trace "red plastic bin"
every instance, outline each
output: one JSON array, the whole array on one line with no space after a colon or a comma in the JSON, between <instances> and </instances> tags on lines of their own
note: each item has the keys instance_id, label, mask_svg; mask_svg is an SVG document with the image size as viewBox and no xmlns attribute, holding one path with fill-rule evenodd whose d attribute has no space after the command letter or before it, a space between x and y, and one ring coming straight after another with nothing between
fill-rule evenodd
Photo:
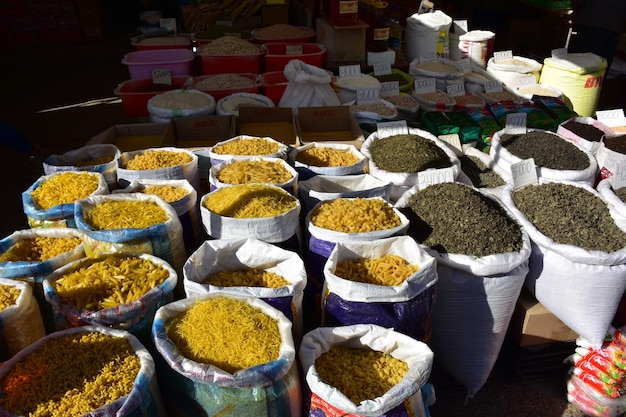
<instances>
[{"instance_id":1,"label":"red plastic bin","mask_svg":"<svg viewBox=\"0 0 626 417\"><path fill-rule=\"evenodd\" d=\"M260 85L258 81L258 74L246 73L238 73L239 76L251 79L256 83L253 86L236 88L228 87L217 89L212 89L198 88L196 84L208 78L217 76L221 74L213 74L194 77L193 81L190 88L198 90L213 96L216 101L220 100L222 98L235 93L259 93Z\"/></svg>"},{"instance_id":2,"label":"red plastic bin","mask_svg":"<svg viewBox=\"0 0 626 417\"><path fill-rule=\"evenodd\" d=\"M300 27L303 31L304 34L302 36L294 37L264 37L260 31L262 29L256 29L251 32L253 38L256 42L261 44L268 43L307 43L312 42L316 35L316 33L314 29L307 27Z\"/></svg>"},{"instance_id":3,"label":"red plastic bin","mask_svg":"<svg viewBox=\"0 0 626 417\"><path fill-rule=\"evenodd\" d=\"M262 51L256 54L236 55L199 55L201 64L201 71L203 75L233 73L241 73L243 70L249 73L255 73L257 74L262 72L263 53Z\"/></svg>"},{"instance_id":4,"label":"red plastic bin","mask_svg":"<svg viewBox=\"0 0 626 417\"><path fill-rule=\"evenodd\" d=\"M154 84L152 78L144 79L133 79L122 82L114 90L114 94L121 98L122 103L125 114L138 117L149 116L149 112L147 108L147 103L152 97L165 91L183 88L192 78L191 76L174 76L172 79L172 85Z\"/></svg>"},{"instance_id":5,"label":"red plastic bin","mask_svg":"<svg viewBox=\"0 0 626 417\"><path fill-rule=\"evenodd\" d=\"M289 81L284 74L283 71L275 71L273 72L268 72L261 74L261 85L264 91L264 95L271 99L277 107L285 91Z\"/></svg>"},{"instance_id":6,"label":"red plastic bin","mask_svg":"<svg viewBox=\"0 0 626 417\"><path fill-rule=\"evenodd\" d=\"M323 68L327 50L325 46L321 44L309 43L268 43L263 45L265 52L265 72L282 71L290 60L297 59L302 61L307 64ZM295 53L292 52L295 48Z\"/></svg>"}]
</instances>

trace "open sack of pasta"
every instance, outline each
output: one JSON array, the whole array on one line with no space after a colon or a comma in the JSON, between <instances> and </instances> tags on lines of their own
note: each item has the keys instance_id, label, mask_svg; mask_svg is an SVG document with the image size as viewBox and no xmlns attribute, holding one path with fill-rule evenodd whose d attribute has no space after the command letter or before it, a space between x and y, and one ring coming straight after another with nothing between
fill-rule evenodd
<instances>
[{"instance_id":1,"label":"open sack of pasta","mask_svg":"<svg viewBox=\"0 0 626 417\"><path fill-rule=\"evenodd\" d=\"M260 298L283 313L294 325L294 335L300 333L303 325L302 310L303 293L307 280L306 269L302 260L297 253L253 238L236 240L225 239L207 240L189 257L183 268L185 294L189 297L201 296L207 293L230 294Z\"/></svg>"},{"instance_id":2,"label":"open sack of pasta","mask_svg":"<svg viewBox=\"0 0 626 417\"><path fill-rule=\"evenodd\" d=\"M99 326L85 326L52 333L38 340L21 351L0 366L0 390L3 394L0 400L0 414L14 416L39 416L60 417L89 415L95 417L115 416L120 417L165 417L164 411L156 380L154 360L144 346L132 335L127 332Z\"/></svg>"},{"instance_id":3,"label":"open sack of pasta","mask_svg":"<svg viewBox=\"0 0 626 417\"><path fill-rule=\"evenodd\" d=\"M301 415L301 388L296 363L296 355L292 333L292 324L281 312L258 298L209 293L201 296L179 300L159 308L155 317L152 334L156 348L167 366L159 374L163 377L160 386L164 399L171 399L170 415L194 417L198 415L244 417L288 417Z\"/></svg>"},{"instance_id":4,"label":"open sack of pasta","mask_svg":"<svg viewBox=\"0 0 626 417\"><path fill-rule=\"evenodd\" d=\"M360 324L340 327L321 327L308 332L304 337L298 354L306 380L304 399L309 416L332 416L355 415L367 417L402 415L426 417L426 409L420 389L426 384L431 372L434 354L426 344L391 329L375 325Z\"/></svg>"},{"instance_id":5,"label":"open sack of pasta","mask_svg":"<svg viewBox=\"0 0 626 417\"><path fill-rule=\"evenodd\" d=\"M322 314L322 326L362 324L376 324L408 335L418 340L427 342L430 336L432 323L432 314L436 297L437 272L435 259L424 251L410 236L399 236L365 242L337 242L324 267L324 282Z\"/></svg>"},{"instance_id":6,"label":"open sack of pasta","mask_svg":"<svg viewBox=\"0 0 626 417\"><path fill-rule=\"evenodd\" d=\"M367 161L365 157L354 145L325 143L312 142L294 149L289 155L289 159L300 175L302 179L306 180L316 175L332 175L337 176L363 174L367 165Z\"/></svg>"}]
</instances>

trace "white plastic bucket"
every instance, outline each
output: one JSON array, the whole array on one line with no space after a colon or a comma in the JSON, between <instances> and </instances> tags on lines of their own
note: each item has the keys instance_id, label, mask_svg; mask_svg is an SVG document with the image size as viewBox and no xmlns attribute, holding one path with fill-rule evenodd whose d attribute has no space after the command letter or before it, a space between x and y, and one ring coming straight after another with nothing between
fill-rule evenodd
<instances>
[{"instance_id":1,"label":"white plastic bucket","mask_svg":"<svg viewBox=\"0 0 626 417\"><path fill-rule=\"evenodd\" d=\"M437 53L438 57L449 58L449 29L452 23L452 18L438 10L432 13L414 14L406 19L405 40L405 52L408 59L412 60L429 53Z\"/></svg>"},{"instance_id":2,"label":"white plastic bucket","mask_svg":"<svg viewBox=\"0 0 626 417\"><path fill-rule=\"evenodd\" d=\"M482 68L486 68L487 62L492 54L495 41L495 33L483 30L474 30L459 36L459 44L458 46L461 51L461 58L469 57L472 63L476 64Z\"/></svg>"}]
</instances>

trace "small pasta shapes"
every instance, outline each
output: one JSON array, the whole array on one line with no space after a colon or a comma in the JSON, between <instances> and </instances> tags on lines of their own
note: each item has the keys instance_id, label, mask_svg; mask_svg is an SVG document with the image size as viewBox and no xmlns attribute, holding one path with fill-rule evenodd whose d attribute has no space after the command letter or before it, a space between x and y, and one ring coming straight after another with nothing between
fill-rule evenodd
<instances>
[{"instance_id":1,"label":"small pasta shapes","mask_svg":"<svg viewBox=\"0 0 626 417\"><path fill-rule=\"evenodd\" d=\"M203 204L205 208L212 212L222 216L236 218L261 218L274 217L285 213L297 206L297 199L286 191L276 186L270 185L256 184L252 183L222 187L208 194L205 198Z\"/></svg>"},{"instance_id":2,"label":"small pasta shapes","mask_svg":"<svg viewBox=\"0 0 626 417\"><path fill-rule=\"evenodd\" d=\"M217 179L223 183L228 184L265 183L278 184L283 184L289 181L293 178L293 174L279 161L255 160L241 160L239 161L234 161L225 165L216 175Z\"/></svg>"},{"instance_id":3,"label":"small pasta shapes","mask_svg":"<svg viewBox=\"0 0 626 417\"><path fill-rule=\"evenodd\" d=\"M188 195L189 191L181 187L176 187L168 185L161 186L148 186L141 190L142 193L147 194L155 195L163 199L165 202L170 203L178 201L182 199Z\"/></svg>"},{"instance_id":4,"label":"small pasta shapes","mask_svg":"<svg viewBox=\"0 0 626 417\"><path fill-rule=\"evenodd\" d=\"M254 287L279 288L291 284L286 279L278 274L271 272L255 268L244 270L224 271L211 275L206 279L205 283L222 287L247 286Z\"/></svg>"},{"instance_id":5,"label":"small pasta shapes","mask_svg":"<svg viewBox=\"0 0 626 417\"><path fill-rule=\"evenodd\" d=\"M221 155L269 155L278 153L279 149L279 144L277 143L261 137L248 137L244 138L239 138L218 144L212 148L212 152Z\"/></svg>"},{"instance_id":6,"label":"small pasta shapes","mask_svg":"<svg viewBox=\"0 0 626 417\"><path fill-rule=\"evenodd\" d=\"M86 222L96 230L102 230L132 228L144 228L166 222L168 219L167 213L157 203L149 201L118 201L112 200L99 202L89 209L85 211L84 217Z\"/></svg>"},{"instance_id":7,"label":"small pasta shapes","mask_svg":"<svg viewBox=\"0 0 626 417\"><path fill-rule=\"evenodd\" d=\"M350 166L359 162L359 158L353 153L348 150L337 149L329 147L317 146L319 147L312 147L298 152L296 156L296 161L310 166L325 167L335 167Z\"/></svg>"},{"instance_id":8,"label":"small pasta shapes","mask_svg":"<svg viewBox=\"0 0 626 417\"><path fill-rule=\"evenodd\" d=\"M21 290L16 286L0 284L0 311L5 309L12 305L15 305L17 302L17 300L21 293Z\"/></svg>"},{"instance_id":9,"label":"small pasta shapes","mask_svg":"<svg viewBox=\"0 0 626 417\"><path fill-rule=\"evenodd\" d=\"M419 270L419 266L410 264L403 258L397 255L386 255L379 258L359 258L338 262L335 273L338 277L353 281L377 285L392 286L396 286L400 285L409 277Z\"/></svg>"},{"instance_id":10,"label":"small pasta shapes","mask_svg":"<svg viewBox=\"0 0 626 417\"><path fill-rule=\"evenodd\" d=\"M99 184L99 180L98 176L88 172L81 172L68 171L55 174L44 180L32 191L31 195L36 206L42 209L49 209L58 205L72 203L80 199L88 197L98 189Z\"/></svg>"},{"instance_id":11,"label":"small pasta shapes","mask_svg":"<svg viewBox=\"0 0 626 417\"><path fill-rule=\"evenodd\" d=\"M66 252L74 251L83 241L77 237L64 237L36 236L36 237L19 240L9 247L7 251L0 255L0 262L16 262L20 261L29 262L42 262Z\"/></svg>"},{"instance_id":12,"label":"small pasta shapes","mask_svg":"<svg viewBox=\"0 0 626 417\"><path fill-rule=\"evenodd\" d=\"M352 233L362 233L390 229L401 225L401 220L390 205L382 199L374 198L356 198L352 199L344 198L338 198L334 200L324 201L315 208L311 214L311 221L314 226L339 232Z\"/></svg>"},{"instance_id":13,"label":"small pasta shapes","mask_svg":"<svg viewBox=\"0 0 626 417\"><path fill-rule=\"evenodd\" d=\"M137 154L127 161L125 168L129 170L152 170L172 167L189 163L193 160L191 156L185 152L170 151L164 150L149 150Z\"/></svg>"}]
</instances>

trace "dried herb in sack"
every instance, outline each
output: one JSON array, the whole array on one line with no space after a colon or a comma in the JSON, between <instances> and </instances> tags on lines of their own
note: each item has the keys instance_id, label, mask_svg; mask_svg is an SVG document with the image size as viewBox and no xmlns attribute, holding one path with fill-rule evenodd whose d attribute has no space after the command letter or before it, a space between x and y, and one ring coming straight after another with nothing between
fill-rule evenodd
<instances>
[{"instance_id":1,"label":"dried herb in sack","mask_svg":"<svg viewBox=\"0 0 626 417\"><path fill-rule=\"evenodd\" d=\"M503 134L500 139L502 146L508 150L509 152L523 160L533 158L537 166L558 170L583 170L588 168L590 164L588 155L577 147L560 136L546 131L538 130L520 134Z\"/></svg>"},{"instance_id":2,"label":"dried herb in sack","mask_svg":"<svg viewBox=\"0 0 626 417\"><path fill-rule=\"evenodd\" d=\"M394 135L372 141L369 150L372 160L379 169L391 172L414 173L420 172L430 168L442 169L452 166L449 156L432 140L423 137L418 135L408 134Z\"/></svg>"}]
</instances>

